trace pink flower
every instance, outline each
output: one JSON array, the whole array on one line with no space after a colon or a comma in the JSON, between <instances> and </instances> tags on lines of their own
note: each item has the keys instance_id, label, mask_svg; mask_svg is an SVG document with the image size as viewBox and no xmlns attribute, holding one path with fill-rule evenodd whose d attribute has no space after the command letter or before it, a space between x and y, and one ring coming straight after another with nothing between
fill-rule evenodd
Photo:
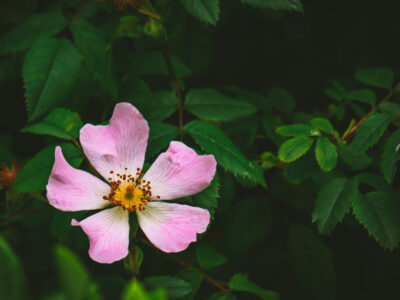
<instances>
[{"instance_id":1,"label":"pink flower","mask_svg":"<svg viewBox=\"0 0 400 300\"><path fill-rule=\"evenodd\" d=\"M158 248L165 252L179 252L187 248L190 243L196 241L196 234L205 232L210 220L209 210L190 206L170 203L161 200L170 200L195 194L208 187L215 174L216 162L213 155L197 155L195 151L180 142L172 141L167 151L161 154L145 174L140 172L144 162L149 130L147 122L135 107L128 103L118 103L108 126L86 124L80 131L80 142L85 154L94 168L106 179L108 183L84 171L71 167L65 159L59 146L55 151L55 162L47 186L47 197L51 205L60 210L65 211L96 210L110 205L112 208L103 210L81 221L72 220L72 225L81 227L88 236L90 244L89 254L92 259L101 263L112 263L123 258L128 254L129 236L129 212L136 212L139 224L148 239Z\"/></svg>"}]
</instances>

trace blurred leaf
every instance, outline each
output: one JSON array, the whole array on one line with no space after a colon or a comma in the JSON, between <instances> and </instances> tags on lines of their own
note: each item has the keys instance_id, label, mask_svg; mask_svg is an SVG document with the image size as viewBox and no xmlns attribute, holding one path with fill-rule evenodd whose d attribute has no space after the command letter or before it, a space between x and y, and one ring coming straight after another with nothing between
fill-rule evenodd
<instances>
[{"instance_id":1,"label":"blurred leaf","mask_svg":"<svg viewBox=\"0 0 400 300\"><path fill-rule=\"evenodd\" d=\"M228 249L237 252L245 252L250 250L263 241L269 233L271 226L271 211L266 197L254 196L253 197L249 197L237 202L231 210L228 226L229 230L226 235Z\"/></svg>"},{"instance_id":2,"label":"blurred leaf","mask_svg":"<svg viewBox=\"0 0 400 300\"><path fill-rule=\"evenodd\" d=\"M360 89L358 90L354 90L346 93L345 98L349 100L354 100L366 103L372 105L374 105L376 101L376 95L374 91L369 89Z\"/></svg>"},{"instance_id":3,"label":"blurred leaf","mask_svg":"<svg viewBox=\"0 0 400 300\"><path fill-rule=\"evenodd\" d=\"M201 268L209 269L222 264L226 263L227 261L226 257L217 251L212 247L208 245L198 245L196 248L196 252L197 260Z\"/></svg>"},{"instance_id":4,"label":"blurred leaf","mask_svg":"<svg viewBox=\"0 0 400 300\"><path fill-rule=\"evenodd\" d=\"M392 183L397 170L396 163L400 158L399 146L400 144L400 129L398 129L388 138L384 147L381 160L381 169L385 178L387 182Z\"/></svg>"},{"instance_id":5,"label":"blurred leaf","mask_svg":"<svg viewBox=\"0 0 400 300\"><path fill-rule=\"evenodd\" d=\"M387 101L383 102L384 103L379 104L379 109L382 113L386 113L391 115L395 118L399 118L400 116L400 105L396 103Z\"/></svg>"},{"instance_id":6,"label":"blurred leaf","mask_svg":"<svg viewBox=\"0 0 400 300\"><path fill-rule=\"evenodd\" d=\"M256 7L277 10L283 10L303 12L303 8L301 0L241 0L243 4L248 4Z\"/></svg>"},{"instance_id":7,"label":"blurred leaf","mask_svg":"<svg viewBox=\"0 0 400 300\"><path fill-rule=\"evenodd\" d=\"M134 247L135 259L134 257L135 263L134 269L135 267L135 273L138 275L140 275L140 268L142 264L144 255L143 251L136 245Z\"/></svg>"},{"instance_id":8,"label":"blurred leaf","mask_svg":"<svg viewBox=\"0 0 400 300\"><path fill-rule=\"evenodd\" d=\"M186 96L185 103L185 108L192 113L202 119L217 121L215 120L227 121L236 119L253 114L258 110L253 105L243 100L232 98L226 95L220 93L213 89L207 88L205 89L191 89Z\"/></svg>"},{"instance_id":9,"label":"blurred leaf","mask_svg":"<svg viewBox=\"0 0 400 300\"><path fill-rule=\"evenodd\" d=\"M55 257L59 276L63 292L67 295L67 298L72 300L87 299L86 298L90 284L90 279L89 274L76 255L66 248L58 245L55 249Z\"/></svg>"},{"instance_id":10,"label":"blurred leaf","mask_svg":"<svg viewBox=\"0 0 400 300\"><path fill-rule=\"evenodd\" d=\"M32 192L43 191L47 184L55 159L55 146L49 146L42 150L25 165L14 181L12 188L14 191L25 192ZM78 167L83 160L82 153L77 148L70 144L61 144L63 154L67 161L74 167Z\"/></svg>"},{"instance_id":11,"label":"blurred leaf","mask_svg":"<svg viewBox=\"0 0 400 300\"><path fill-rule=\"evenodd\" d=\"M202 21L206 23L209 23L215 26L219 18L220 9L219 8L219 0L180 0L183 4L188 12Z\"/></svg>"},{"instance_id":12,"label":"blurred leaf","mask_svg":"<svg viewBox=\"0 0 400 300\"><path fill-rule=\"evenodd\" d=\"M0 39L0 54L21 51L28 48L38 40L51 37L61 31L66 25L66 19L60 14L34 14L18 25L17 27L10 31Z\"/></svg>"},{"instance_id":13,"label":"blurred leaf","mask_svg":"<svg viewBox=\"0 0 400 300\"><path fill-rule=\"evenodd\" d=\"M353 203L353 211L356 217L372 236L380 243L383 248L392 250L397 247L400 240L400 209L399 194L385 191L369 192L365 197L359 196Z\"/></svg>"},{"instance_id":14,"label":"blurred leaf","mask_svg":"<svg viewBox=\"0 0 400 300\"><path fill-rule=\"evenodd\" d=\"M119 19L119 23L116 30L115 35L117 37L121 37L140 38L143 34L143 24L142 26L140 20L137 16L131 15L133 16L123 16Z\"/></svg>"},{"instance_id":15,"label":"blurred leaf","mask_svg":"<svg viewBox=\"0 0 400 300\"><path fill-rule=\"evenodd\" d=\"M217 127L202 121L193 121L185 125L185 129L195 140L206 153L213 154L218 163L226 170L231 172L236 176L242 176L265 187L266 185L262 173L251 161L247 160L225 135Z\"/></svg>"},{"instance_id":16,"label":"blurred leaf","mask_svg":"<svg viewBox=\"0 0 400 300\"><path fill-rule=\"evenodd\" d=\"M352 143L353 148L355 153L363 153L375 144L380 138L383 134L389 124L392 120L392 116L388 114L378 113L374 113L363 122L358 129Z\"/></svg>"},{"instance_id":17,"label":"blurred leaf","mask_svg":"<svg viewBox=\"0 0 400 300\"><path fill-rule=\"evenodd\" d=\"M136 76L157 75L170 76L165 58L161 51L147 51L145 52L135 52L132 56L130 61L131 63L131 70ZM171 55L171 60L175 73L178 78L182 78L187 77L191 75L191 70L178 59L175 55Z\"/></svg>"},{"instance_id":18,"label":"blurred leaf","mask_svg":"<svg viewBox=\"0 0 400 300\"><path fill-rule=\"evenodd\" d=\"M310 148L311 147L313 143L313 139L310 138L304 135L299 135L301 136L298 136L288 140L281 145L278 152L279 159L284 162L292 162L304 155Z\"/></svg>"},{"instance_id":19,"label":"blurred leaf","mask_svg":"<svg viewBox=\"0 0 400 300\"><path fill-rule=\"evenodd\" d=\"M160 150L164 149L168 146L170 142L176 138L179 132L178 128L172 125L164 123L158 122L149 122L150 131L146 155L149 158L160 152Z\"/></svg>"},{"instance_id":20,"label":"blurred leaf","mask_svg":"<svg viewBox=\"0 0 400 300\"><path fill-rule=\"evenodd\" d=\"M130 102L135 105L138 110L143 114L146 119L150 121L153 120L159 122L167 118L173 114L178 108L178 100L175 93L167 91L160 91L150 94L143 94L135 96Z\"/></svg>"},{"instance_id":21,"label":"blurred leaf","mask_svg":"<svg viewBox=\"0 0 400 300\"><path fill-rule=\"evenodd\" d=\"M218 173L216 173L213 179L208 187L199 193L192 196L193 198L193 205L196 206L209 210L211 217L213 218L215 211L218 206L219 190L220 186Z\"/></svg>"},{"instance_id":22,"label":"blurred leaf","mask_svg":"<svg viewBox=\"0 0 400 300\"><path fill-rule=\"evenodd\" d=\"M167 300L167 294L165 290L161 289L157 289L151 292L152 293L146 292L146 291L138 281L131 281L127 287L122 298L124 300Z\"/></svg>"},{"instance_id":23,"label":"blurred leaf","mask_svg":"<svg viewBox=\"0 0 400 300\"><path fill-rule=\"evenodd\" d=\"M351 169L356 170L363 169L371 165L373 159L365 154L365 153L360 154L354 153L353 146L341 143L337 145L339 152L339 153L344 162L349 165Z\"/></svg>"},{"instance_id":24,"label":"blurred leaf","mask_svg":"<svg viewBox=\"0 0 400 300\"><path fill-rule=\"evenodd\" d=\"M313 132L317 133L317 130L312 126L304 124L294 124L290 125L287 125L281 126L276 129L276 132L282 136L293 137L301 135L308 135L306 136L317 135Z\"/></svg>"},{"instance_id":25,"label":"blurred leaf","mask_svg":"<svg viewBox=\"0 0 400 300\"><path fill-rule=\"evenodd\" d=\"M20 263L18 258L12 249L4 238L0 235L0 299L11 299L13 300L26 299L24 295L25 285L25 280L23 271Z\"/></svg>"},{"instance_id":26,"label":"blurred leaf","mask_svg":"<svg viewBox=\"0 0 400 300\"><path fill-rule=\"evenodd\" d=\"M25 93L29 117L29 120L35 120L41 117L63 102L68 96L79 74L81 66L79 54L74 46L69 40L51 38L53 39L43 39L34 44L27 54L23 68L23 75L26 91Z\"/></svg>"},{"instance_id":27,"label":"blurred leaf","mask_svg":"<svg viewBox=\"0 0 400 300\"><path fill-rule=\"evenodd\" d=\"M272 108L272 104L264 95L251 90L248 90L244 89L234 86L233 86L226 87L227 90L234 93L236 97L244 100L249 102L254 105L258 109L267 113L271 113Z\"/></svg>"},{"instance_id":28,"label":"blurred leaf","mask_svg":"<svg viewBox=\"0 0 400 300\"><path fill-rule=\"evenodd\" d=\"M41 121L32 125L28 125L21 130L23 132L28 132L32 133L37 134L49 135L68 140L72 140L76 139L79 135L79 130L83 125L81 120L78 114L63 108L56 108Z\"/></svg>"},{"instance_id":29,"label":"blurred leaf","mask_svg":"<svg viewBox=\"0 0 400 300\"><path fill-rule=\"evenodd\" d=\"M347 212L350 210L351 204L355 197L358 191L358 181L355 179L348 181L342 178L337 178L324 186L319 192L312 215L312 221L317 223L319 232L322 234L328 234L333 230L337 223L341 221Z\"/></svg>"},{"instance_id":30,"label":"blurred leaf","mask_svg":"<svg viewBox=\"0 0 400 300\"><path fill-rule=\"evenodd\" d=\"M207 300L235 300L237 299L233 294L221 292L218 292L210 296Z\"/></svg>"},{"instance_id":31,"label":"blurred leaf","mask_svg":"<svg viewBox=\"0 0 400 300\"><path fill-rule=\"evenodd\" d=\"M273 104L276 109L282 112L286 113L290 113L294 110L295 106L295 101L291 93L279 87L275 87L270 90L270 91L268 95L268 101L269 101Z\"/></svg>"},{"instance_id":32,"label":"blurred leaf","mask_svg":"<svg viewBox=\"0 0 400 300\"><path fill-rule=\"evenodd\" d=\"M113 76L111 54L105 50L107 46L105 41L98 30L90 23L84 20L77 20L71 24L71 30L79 51L81 53L85 63L89 69L100 82L104 90L110 93L112 96L116 97L117 93L116 89L117 89L115 78Z\"/></svg>"},{"instance_id":33,"label":"blurred leaf","mask_svg":"<svg viewBox=\"0 0 400 300\"><path fill-rule=\"evenodd\" d=\"M328 138L324 137L318 139L315 150L316 159L318 163L323 170L328 171L332 170L336 165L338 156L336 147Z\"/></svg>"},{"instance_id":34,"label":"blurred leaf","mask_svg":"<svg viewBox=\"0 0 400 300\"><path fill-rule=\"evenodd\" d=\"M150 289L160 287L164 288L167 292L168 298L171 299L179 298L186 295L192 291L191 287L189 283L181 279L175 277L165 276L156 276L152 277L144 278L143 284Z\"/></svg>"},{"instance_id":35,"label":"blurred leaf","mask_svg":"<svg viewBox=\"0 0 400 300\"><path fill-rule=\"evenodd\" d=\"M394 78L394 73L392 69L384 67L385 68L373 68L363 69L355 72L355 78L359 81L365 84L378 87L391 89L390 88L392 87Z\"/></svg>"},{"instance_id":36,"label":"blurred leaf","mask_svg":"<svg viewBox=\"0 0 400 300\"><path fill-rule=\"evenodd\" d=\"M279 165L280 163L279 159L278 158L274 153L270 152L263 152L261 155L262 165L263 169L269 169Z\"/></svg>"},{"instance_id":37,"label":"blurred leaf","mask_svg":"<svg viewBox=\"0 0 400 300\"><path fill-rule=\"evenodd\" d=\"M334 130L332 125L328 119L322 118L313 118L310 122L314 127L321 131L329 134L333 134Z\"/></svg>"},{"instance_id":38,"label":"blurred leaf","mask_svg":"<svg viewBox=\"0 0 400 300\"><path fill-rule=\"evenodd\" d=\"M364 184L369 185L369 186L374 188L379 191L385 191L392 192L393 190L391 186L387 183L383 177L376 173L360 173L355 176L355 177L359 182L360 184Z\"/></svg>"},{"instance_id":39,"label":"blurred leaf","mask_svg":"<svg viewBox=\"0 0 400 300\"><path fill-rule=\"evenodd\" d=\"M280 298L279 294L273 291L268 290L261 288L257 285L249 280L244 274L236 274L230 279L229 284L229 286L231 290L235 291L239 291L248 292L256 295L262 298L262 299L271 300L279 300Z\"/></svg>"},{"instance_id":40,"label":"blurred leaf","mask_svg":"<svg viewBox=\"0 0 400 300\"><path fill-rule=\"evenodd\" d=\"M189 300L193 298L200 286L204 276L196 269L189 269L187 268L182 270L176 275L180 278L189 283L190 283L192 290L190 293L182 297L182 299Z\"/></svg>"},{"instance_id":41,"label":"blurred leaf","mask_svg":"<svg viewBox=\"0 0 400 300\"><path fill-rule=\"evenodd\" d=\"M260 123L260 118L257 116L251 116L243 118L237 120L228 122L221 124L222 129L241 152L246 152L255 142L255 137L257 133Z\"/></svg>"},{"instance_id":42,"label":"blurred leaf","mask_svg":"<svg viewBox=\"0 0 400 300\"><path fill-rule=\"evenodd\" d=\"M299 283L305 290L314 295L315 299L322 300L333 300L334 298L335 277L333 260L333 256L331 252L323 243L315 233L304 227L295 225L291 227L288 244L290 257L295 277Z\"/></svg>"},{"instance_id":43,"label":"blurred leaf","mask_svg":"<svg viewBox=\"0 0 400 300\"><path fill-rule=\"evenodd\" d=\"M278 126L282 124L282 120L279 116L273 115L266 115L268 116L263 116L262 121L263 127L265 131L268 138L276 145L280 145L284 140L284 138L276 133L276 130Z\"/></svg>"}]
</instances>

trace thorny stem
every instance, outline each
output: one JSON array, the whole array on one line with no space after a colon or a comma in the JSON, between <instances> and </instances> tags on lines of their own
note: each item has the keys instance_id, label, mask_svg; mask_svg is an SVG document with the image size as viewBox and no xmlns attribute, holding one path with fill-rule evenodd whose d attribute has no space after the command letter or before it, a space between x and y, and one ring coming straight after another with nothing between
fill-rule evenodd
<instances>
[{"instance_id":1,"label":"thorny stem","mask_svg":"<svg viewBox=\"0 0 400 300\"><path fill-rule=\"evenodd\" d=\"M216 280L207 274L189 264L172 254L168 253L167 254L170 258L174 260L181 265L187 268L191 269L195 269L199 271L204 277L205 280L213 285L222 291L226 293L230 293L229 287L228 289L226 286L227 285Z\"/></svg>"},{"instance_id":2,"label":"thorny stem","mask_svg":"<svg viewBox=\"0 0 400 300\"><path fill-rule=\"evenodd\" d=\"M129 253L130 257L131 264L132 280L135 281L136 281L135 263L135 248L133 247L130 251Z\"/></svg>"},{"instance_id":3,"label":"thorny stem","mask_svg":"<svg viewBox=\"0 0 400 300\"><path fill-rule=\"evenodd\" d=\"M390 99L393 94L393 90L389 90L389 93L377 104L379 105L374 105L368 113L354 125L351 129L346 135L342 137L342 140L346 142L350 141L354 136L356 132L360 126L372 113L376 111L380 104L384 103L385 102L389 99Z\"/></svg>"}]
</instances>

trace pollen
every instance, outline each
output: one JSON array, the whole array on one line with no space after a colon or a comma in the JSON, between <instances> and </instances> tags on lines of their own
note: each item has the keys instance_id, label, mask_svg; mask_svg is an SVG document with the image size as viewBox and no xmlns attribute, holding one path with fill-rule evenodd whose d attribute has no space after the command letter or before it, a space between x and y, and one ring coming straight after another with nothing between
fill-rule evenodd
<instances>
[{"instance_id":1,"label":"pollen","mask_svg":"<svg viewBox=\"0 0 400 300\"><path fill-rule=\"evenodd\" d=\"M146 209L146 205L153 199L159 199L159 197L153 197L151 190L150 181L142 180L143 174L139 168L136 170L136 174L133 176L132 174L128 174L128 170L126 167L124 174L115 173L114 171L110 171L110 175L109 182L111 186L110 194L103 196L103 199L110 201L113 205L122 207L125 210L132 212L142 211Z\"/></svg>"}]
</instances>

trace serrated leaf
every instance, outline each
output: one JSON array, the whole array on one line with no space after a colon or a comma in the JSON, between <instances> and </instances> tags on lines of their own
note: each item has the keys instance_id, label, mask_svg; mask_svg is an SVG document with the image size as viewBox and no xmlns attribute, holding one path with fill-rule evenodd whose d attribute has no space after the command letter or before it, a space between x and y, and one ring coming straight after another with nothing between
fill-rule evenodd
<instances>
[{"instance_id":1,"label":"serrated leaf","mask_svg":"<svg viewBox=\"0 0 400 300\"><path fill-rule=\"evenodd\" d=\"M209 269L222 264L226 263L227 261L226 257L220 253L212 247L208 245L198 245L196 248L196 254L197 260L201 268Z\"/></svg>"},{"instance_id":2,"label":"serrated leaf","mask_svg":"<svg viewBox=\"0 0 400 300\"><path fill-rule=\"evenodd\" d=\"M313 141L310 137L303 135L301 135L288 140L281 145L278 152L278 156L281 161L286 162L292 162L296 160L302 156L309 150L313 143Z\"/></svg>"},{"instance_id":3,"label":"serrated leaf","mask_svg":"<svg viewBox=\"0 0 400 300\"><path fill-rule=\"evenodd\" d=\"M66 19L60 14L52 14L33 14L22 23L2 37L0 41L0 54L21 51L27 49L40 39L51 37L61 31L66 25Z\"/></svg>"},{"instance_id":4,"label":"serrated leaf","mask_svg":"<svg viewBox=\"0 0 400 300\"><path fill-rule=\"evenodd\" d=\"M219 0L180 0L188 12L202 21L206 23L210 23L211 24L216 25L219 18L220 9L219 8Z\"/></svg>"},{"instance_id":5,"label":"serrated leaf","mask_svg":"<svg viewBox=\"0 0 400 300\"><path fill-rule=\"evenodd\" d=\"M100 82L104 90L108 92L113 96L116 97L117 93L116 89L117 89L116 82L112 68L112 57L111 53L106 51L107 45L97 28L90 23L84 20L77 20L71 24L71 31L79 51L82 55L85 63L89 69Z\"/></svg>"},{"instance_id":6,"label":"serrated leaf","mask_svg":"<svg viewBox=\"0 0 400 300\"><path fill-rule=\"evenodd\" d=\"M365 197L359 196L353 203L353 211L356 217L365 227L370 234L380 243L383 248L392 250L397 247L400 240L400 208L399 195L396 193L385 191L369 192Z\"/></svg>"},{"instance_id":7,"label":"serrated leaf","mask_svg":"<svg viewBox=\"0 0 400 300\"><path fill-rule=\"evenodd\" d=\"M49 146L41 151L26 164L16 178L13 184L12 188L14 191L25 192L34 192L43 191L47 184L55 159L55 146ZM74 167L78 167L83 159L82 153L77 148L70 144L61 144L64 156L69 163Z\"/></svg>"},{"instance_id":8,"label":"serrated leaf","mask_svg":"<svg viewBox=\"0 0 400 300\"><path fill-rule=\"evenodd\" d=\"M399 144L400 146L400 129L398 129L388 138L384 147L382 156L381 161L381 169L384 176L388 183L392 183L397 170L396 162L400 159Z\"/></svg>"},{"instance_id":9,"label":"serrated leaf","mask_svg":"<svg viewBox=\"0 0 400 300\"><path fill-rule=\"evenodd\" d=\"M204 89L191 89L186 96L185 101L185 108L193 114L204 120L211 120L215 121L219 120L224 121L229 121L254 114L258 110L253 105L243 100L230 97L210 88Z\"/></svg>"},{"instance_id":10,"label":"serrated leaf","mask_svg":"<svg viewBox=\"0 0 400 300\"><path fill-rule=\"evenodd\" d=\"M204 277L205 276L196 269L193 269L185 268L178 273L177 276L190 284L192 291L188 294L182 297L182 299L187 300L191 300L194 296L199 288L203 280Z\"/></svg>"},{"instance_id":11,"label":"serrated leaf","mask_svg":"<svg viewBox=\"0 0 400 300\"><path fill-rule=\"evenodd\" d=\"M34 44L27 54L23 67L23 75L26 91L25 93L29 116L30 121L35 120L41 117L63 102L68 96L78 76L81 67L80 56L75 47L69 40L51 38L53 39L44 39L40 40Z\"/></svg>"},{"instance_id":12,"label":"serrated leaf","mask_svg":"<svg viewBox=\"0 0 400 300\"><path fill-rule=\"evenodd\" d=\"M338 155L336 147L328 138L324 137L320 138L319 138L316 144L315 153L316 159L319 165L323 170L328 171L332 170L336 165Z\"/></svg>"},{"instance_id":13,"label":"serrated leaf","mask_svg":"<svg viewBox=\"0 0 400 300\"><path fill-rule=\"evenodd\" d=\"M78 114L62 108L55 109L41 121L32 125L28 125L21 130L23 132L28 132L32 133L37 134L49 135L68 140L72 140L76 139L79 135L79 131L83 124Z\"/></svg>"},{"instance_id":14,"label":"serrated leaf","mask_svg":"<svg viewBox=\"0 0 400 300\"><path fill-rule=\"evenodd\" d=\"M243 156L241 152L237 149L225 134L216 127L203 121L193 121L184 126L185 131L189 133L205 152L213 154L217 162L226 170L233 173L236 176L242 176L254 182L259 183L265 187L266 185L261 171L253 163Z\"/></svg>"},{"instance_id":15,"label":"serrated leaf","mask_svg":"<svg viewBox=\"0 0 400 300\"><path fill-rule=\"evenodd\" d=\"M292 137L303 135L310 136L317 132L314 127L306 124L293 124L289 125L279 126L276 130L277 133L283 136Z\"/></svg>"},{"instance_id":16,"label":"serrated leaf","mask_svg":"<svg viewBox=\"0 0 400 300\"><path fill-rule=\"evenodd\" d=\"M347 92L345 96L345 99L352 100L354 100L366 103L372 105L374 105L376 101L376 95L374 91L369 89L358 89L360 90L355 90Z\"/></svg>"},{"instance_id":17,"label":"serrated leaf","mask_svg":"<svg viewBox=\"0 0 400 300\"><path fill-rule=\"evenodd\" d=\"M384 67L385 68L369 68L360 70L355 72L355 78L359 81L365 84L378 87L384 88L388 88L388 89L392 87L394 78L394 73L392 69Z\"/></svg>"},{"instance_id":18,"label":"serrated leaf","mask_svg":"<svg viewBox=\"0 0 400 300\"><path fill-rule=\"evenodd\" d=\"M282 88L278 87L273 87L270 91L268 95L268 101L273 104L276 109L282 112L286 113L290 113L294 110L295 106L295 102L294 98L291 93L290 93Z\"/></svg>"},{"instance_id":19,"label":"serrated leaf","mask_svg":"<svg viewBox=\"0 0 400 300\"><path fill-rule=\"evenodd\" d=\"M181 279L176 277L164 276L155 276L153 277L149 277L143 280L143 284L150 289L161 287L167 290L168 299L172 299L182 297L190 293L192 289L189 283Z\"/></svg>"},{"instance_id":20,"label":"serrated leaf","mask_svg":"<svg viewBox=\"0 0 400 300\"><path fill-rule=\"evenodd\" d=\"M150 130L147 149L146 156L151 157L158 153L163 149L167 147L170 142L175 139L179 132L179 129L175 126L169 124L158 122L149 122L149 126Z\"/></svg>"},{"instance_id":21,"label":"serrated leaf","mask_svg":"<svg viewBox=\"0 0 400 300\"><path fill-rule=\"evenodd\" d=\"M352 145L355 153L362 153L366 151L376 143L380 138L393 118L391 115L382 113L374 113L363 122L358 129L354 138Z\"/></svg>"},{"instance_id":22,"label":"serrated leaf","mask_svg":"<svg viewBox=\"0 0 400 300\"><path fill-rule=\"evenodd\" d=\"M147 120L161 121L167 118L172 114L178 109L178 100L175 93L167 91L160 91L150 94L143 94L135 96L130 102L140 111Z\"/></svg>"},{"instance_id":23,"label":"serrated leaf","mask_svg":"<svg viewBox=\"0 0 400 300\"><path fill-rule=\"evenodd\" d=\"M256 7L277 10L283 10L303 12L303 8L301 0L242 0L242 3L251 5Z\"/></svg>"},{"instance_id":24,"label":"serrated leaf","mask_svg":"<svg viewBox=\"0 0 400 300\"><path fill-rule=\"evenodd\" d=\"M280 299L280 295L276 292L262 288L257 285L249 280L244 274L236 274L230 279L229 284L229 286L231 290L236 291L248 292L256 295L262 298L262 299L271 300L278 300Z\"/></svg>"},{"instance_id":25,"label":"serrated leaf","mask_svg":"<svg viewBox=\"0 0 400 300\"><path fill-rule=\"evenodd\" d=\"M333 134L334 130L332 125L328 119L322 118L313 118L310 122L314 127L321 131L329 134Z\"/></svg>"},{"instance_id":26,"label":"serrated leaf","mask_svg":"<svg viewBox=\"0 0 400 300\"><path fill-rule=\"evenodd\" d=\"M27 299L24 295L25 285L25 280L22 268L18 258L12 249L4 238L0 236L0 298L3 299L16 299L14 300Z\"/></svg>"},{"instance_id":27,"label":"serrated leaf","mask_svg":"<svg viewBox=\"0 0 400 300\"><path fill-rule=\"evenodd\" d=\"M318 229L321 234L327 234L332 231L338 222L342 221L343 217L350 209L352 201L354 200L357 193L358 183L357 179L353 179L348 181L342 178L336 178L321 189L318 195L312 215L313 221L317 223Z\"/></svg>"},{"instance_id":28,"label":"serrated leaf","mask_svg":"<svg viewBox=\"0 0 400 300\"><path fill-rule=\"evenodd\" d=\"M296 225L291 227L288 243L290 259L293 269L294 275L298 282L305 290L314 295L315 299L322 300L333 300L334 298L335 276L333 258L331 251L324 244L316 234L310 230L301 226Z\"/></svg>"}]
</instances>

